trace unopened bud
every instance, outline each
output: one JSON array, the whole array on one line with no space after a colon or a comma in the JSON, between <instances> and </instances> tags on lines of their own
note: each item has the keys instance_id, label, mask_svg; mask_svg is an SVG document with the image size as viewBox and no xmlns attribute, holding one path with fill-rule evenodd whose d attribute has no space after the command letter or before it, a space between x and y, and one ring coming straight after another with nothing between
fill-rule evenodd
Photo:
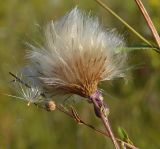
<instances>
[{"instance_id":1,"label":"unopened bud","mask_svg":"<svg viewBox=\"0 0 160 149\"><path fill-rule=\"evenodd\" d=\"M56 105L54 101L49 101L45 103L45 108L46 106L47 111L54 111L56 109Z\"/></svg>"}]
</instances>

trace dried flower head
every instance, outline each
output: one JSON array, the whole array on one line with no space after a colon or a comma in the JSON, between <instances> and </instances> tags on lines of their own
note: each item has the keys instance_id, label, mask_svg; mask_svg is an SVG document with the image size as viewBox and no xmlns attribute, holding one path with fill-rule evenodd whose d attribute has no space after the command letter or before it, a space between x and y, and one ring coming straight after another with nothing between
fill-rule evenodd
<instances>
[{"instance_id":1,"label":"dried flower head","mask_svg":"<svg viewBox=\"0 0 160 149\"><path fill-rule=\"evenodd\" d=\"M59 20L55 22L49 22L45 30L45 36L46 38L44 47L39 48L31 45L32 50L27 53L27 57L31 60L31 64L28 69L34 70L34 79L41 83L41 84L47 91L52 93L67 94L76 94L84 97L88 97L92 94L96 92L98 83L101 81L110 80L121 77L125 77L125 71L126 53L122 50L124 47L123 38L113 31L107 31L99 24L98 19L86 14L80 10L76 7L74 9Z\"/></svg>"}]
</instances>

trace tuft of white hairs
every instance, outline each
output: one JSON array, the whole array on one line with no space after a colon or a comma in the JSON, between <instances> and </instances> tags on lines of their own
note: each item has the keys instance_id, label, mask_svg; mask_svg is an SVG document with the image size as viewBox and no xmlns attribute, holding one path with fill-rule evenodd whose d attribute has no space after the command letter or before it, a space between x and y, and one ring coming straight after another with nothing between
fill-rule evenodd
<instances>
[{"instance_id":1,"label":"tuft of white hairs","mask_svg":"<svg viewBox=\"0 0 160 149\"><path fill-rule=\"evenodd\" d=\"M17 89L21 96L23 100L28 101L28 105L31 103L36 103L40 101L41 93L39 89L40 88L34 87L28 88L28 87L20 83L19 84L19 89Z\"/></svg>"},{"instance_id":2,"label":"tuft of white hairs","mask_svg":"<svg viewBox=\"0 0 160 149\"><path fill-rule=\"evenodd\" d=\"M70 94L71 93L80 95L86 97L93 93L97 90L97 86L100 81L110 80L121 77L125 77L125 66L127 55L124 51L124 46L123 37L119 35L114 31L108 31L103 28L100 24L97 18L91 16L82 11L76 7L60 19L54 22L52 21L48 23L45 29L45 41L44 46L40 48L30 45L32 50L27 52L27 57L31 62L27 69L34 70L34 76L35 82L42 82L38 84L40 84L48 91L53 92L66 93Z\"/></svg>"},{"instance_id":3,"label":"tuft of white hairs","mask_svg":"<svg viewBox=\"0 0 160 149\"><path fill-rule=\"evenodd\" d=\"M33 86L29 84L29 85L25 83L22 79L17 76L16 77L15 79L19 78L18 79L20 80L16 80L14 83L13 81L14 85L15 90L16 88L17 94L18 92L20 96L10 95L12 94L1 93L4 95L15 98L23 100L28 102L28 107L30 104L31 103L40 103L42 100L42 94L41 90L37 87Z\"/></svg>"}]
</instances>

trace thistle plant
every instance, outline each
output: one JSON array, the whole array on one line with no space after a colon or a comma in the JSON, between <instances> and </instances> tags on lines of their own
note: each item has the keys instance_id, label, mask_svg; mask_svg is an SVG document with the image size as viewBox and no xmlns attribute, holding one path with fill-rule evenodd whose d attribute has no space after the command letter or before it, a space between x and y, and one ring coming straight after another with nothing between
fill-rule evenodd
<instances>
[{"instance_id":1,"label":"thistle plant","mask_svg":"<svg viewBox=\"0 0 160 149\"><path fill-rule=\"evenodd\" d=\"M160 39L159 34L141 0L132 0L139 7L139 14L142 14L150 32L154 40L148 39L136 31L136 25L133 27L122 18L117 12L113 10L107 5L107 0L104 4L103 0L95 0L97 6L100 6L124 25L133 35L142 41L131 46L127 47L125 44L125 39L114 30L104 28L98 20L98 18L81 10L77 7L73 9L61 18L47 23L44 27L44 41L42 45L30 44L27 43L28 49L25 57L28 62L24 67L19 70L17 74L10 73L13 79L11 84L13 85L17 95L13 95L2 93L1 94L9 96L27 102L27 106L35 106L51 112L55 110L62 112L74 120L75 123L84 125L90 129L112 140L115 149L123 148L138 149L133 144L128 135L123 128L119 127L118 132L119 138L117 138L117 134L113 133L109 119L110 108L115 108L108 105L107 99L104 99L102 90L100 87L100 82L108 83L112 80L119 78L126 79L128 68L127 63L128 51L139 50L153 50L160 54ZM98 120L102 122L106 130L98 129L94 124L90 124L82 119L73 105L68 102L69 105L63 104L70 100L71 95L75 100L78 98L91 106ZM26 13L20 13L21 11L14 11L14 15L6 19L6 17L10 16L7 8L7 16L2 17L4 22L1 27L1 37L8 41L16 35L8 30L11 26L5 26L6 20L15 27L18 27L18 35L25 29L27 22L23 22L24 26L19 26L18 21L21 21L21 16ZM146 100L153 87L154 82L159 81L158 70L155 76L155 81L152 79L147 83L142 92L135 90L136 93L131 100L138 99L139 92L143 98ZM120 108L131 113L127 115L137 115L138 111L144 111L146 114L146 110L137 110L137 101L136 103L136 111L132 101L130 106L134 109L130 110L127 104L127 108ZM148 145L145 141L145 146L157 146L157 136L156 134L149 143L147 136ZM11 139L8 135L8 125L5 123L9 116L4 116L5 118L1 126L6 125L7 130L3 130L9 140ZM136 134L135 139L138 143L140 137L140 142L144 142L140 135ZM20 16L16 14L16 21L13 19L13 25L10 19L14 17L17 12L21 14ZM159 102L152 100L151 105L152 107ZM141 117L138 114L138 122L144 116L142 112ZM146 127L147 132L150 136L150 127ZM143 125L137 126L141 130L145 129ZM25 11L29 10L30 5L27 4ZM153 120L154 118L157 125L157 115L154 115ZM144 143L139 143L139 146L144 145ZM12 35L11 38L3 38ZM121 106L126 107L124 102ZM5 50L6 48L2 46L1 48ZM133 123L132 123L131 128L133 130ZM14 40L11 40L11 46ZM14 2L12 5L17 6ZM18 8L22 6L18 4ZM14 49L12 45L10 49ZM14 135L10 137L16 138ZM147 27L144 27L146 32ZM0 53L5 53L6 56L6 51ZM129 104L130 100L126 102ZM127 119L125 116L125 123ZM131 40L135 43L134 39ZM139 76L135 79L138 80ZM13 7L11 13L15 7ZM156 65L157 68L160 65Z\"/></svg>"},{"instance_id":2,"label":"thistle plant","mask_svg":"<svg viewBox=\"0 0 160 149\"><path fill-rule=\"evenodd\" d=\"M127 64L126 66L127 54L125 51L125 44L122 36L115 31L106 29L100 25L98 19L82 11L76 7L65 15L65 16L54 22L50 21L46 26L44 30L45 40L44 45L39 47L29 44L31 50L27 51L26 56L28 63L21 71L22 79L11 73L15 80L15 84L17 84L21 91L24 99L29 103L27 104L33 103L38 106L46 109L50 111L54 110L56 107L63 112L66 113L74 118L78 121L86 125L79 117L73 109L71 114L62 107L57 104L50 100L56 95L63 96L74 95L79 96L93 105L96 117L100 118L106 129L107 134L111 139L116 149L120 149L120 146L118 142L122 142L115 137L110 126L108 118L109 112L109 108L107 104L104 100L101 91L98 86L101 81L109 81L118 78L126 78ZM128 143L124 145L132 148L136 148Z\"/></svg>"}]
</instances>

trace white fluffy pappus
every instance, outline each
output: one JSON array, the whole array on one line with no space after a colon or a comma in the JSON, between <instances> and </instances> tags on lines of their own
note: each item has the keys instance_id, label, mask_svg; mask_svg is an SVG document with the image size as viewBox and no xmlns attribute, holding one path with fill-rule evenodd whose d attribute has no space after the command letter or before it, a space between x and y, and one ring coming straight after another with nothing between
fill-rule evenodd
<instances>
[{"instance_id":1,"label":"white fluffy pappus","mask_svg":"<svg viewBox=\"0 0 160 149\"><path fill-rule=\"evenodd\" d=\"M13 82L14 87L17 92L20 95L18 96L9 94L3 93L0 94L15 98L23 100L28 102L28 104L27 104L29 107L30 103L40 103L42 100L43 102L42 98L42 94L39 88L37 87L27 85L22 83L23 82L15 81L17 82ZM18 78L17 75L16 77Z\"/></svg>"},{"instance_id":2,"label":"white fluffy pappus","mask_svg":"<svg viewBox=\"0 0 160 149\"><path fill-rule=\"evenodd\" d=\"M40 88L34 87L29 88L24 85L20 83L19 84L19 90L17 87L17 90L21 96L23 100L28 101L28 105L30 105L30 103L38 103L39 102L41 97L41 93L39 89Z\"/></svg>"},{"instance_id":3,"label":"white fluffy pappus","mask_svg":"<svg viewBox=\"0 0 160 149\"><path fill-rule=\"evenodd\" d=\"M99 23L98 19L91 16L80 10L76 7L64 16L55 22L52 21L48 23L45 29L45 42L43 47L37 47L30 45L32 50L27 52L27 57L30 61L29 69L34 70L32 75L34 76L35 82L42 82L39 84L49 92L53 93L66 94L75 94L79 95L83 97L88 97L92 94L97 90L97 86L100 81L110 80L121 77L125 77L126 62L127 56L126 52L123 51L124 47L123 37L119 35L113 31L106 31Z\"/></svg>"}]
</instances>

